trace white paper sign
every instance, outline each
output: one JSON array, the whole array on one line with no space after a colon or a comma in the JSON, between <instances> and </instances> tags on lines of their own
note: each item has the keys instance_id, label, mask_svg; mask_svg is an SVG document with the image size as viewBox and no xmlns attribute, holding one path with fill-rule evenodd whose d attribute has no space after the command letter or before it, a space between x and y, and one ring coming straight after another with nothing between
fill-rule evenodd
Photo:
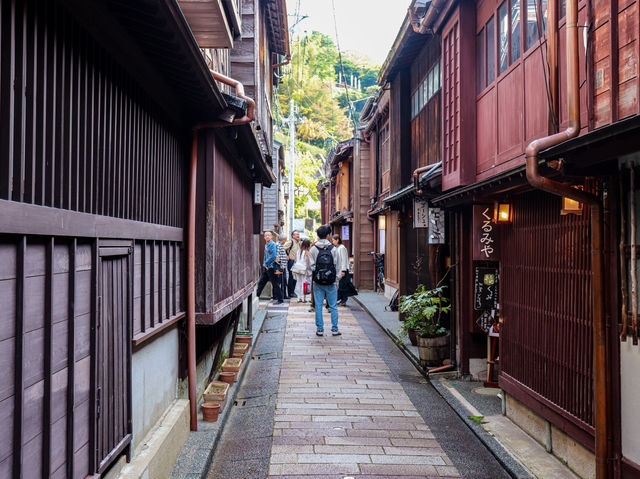
<instances>
[{"instance_id":1,"label":"white paper sign","mask_svg":"<svg viewBox=\"0 0 640 479\"><path fill-rule=\"evenodd\" d=\"M254 205L257 205L262 203L262 183L254 183L254 197L253 201Z\"/></svg>"},{"instance_id":2,"label":"white paper sign","mask_svg":"<svg viewBox=\"0 0 640 479\"><path fill-rule=\"evenodd\" d=\"M414 201L414 228L429 228L429 210L427 202L416 198Z\"/></svg>"},{"instance_id":3,"label":"white paper sign","mask_svg":"<svg viewBox=\"0 0 640 479\"><path fill-rule=\"evenodd\" d=\"M344 240L348 240L350 239L349 230L349 226L347 225L343 225L342 228L342 233L341 238L344 242Z\"/></svg>"},{"instance_id":4,"label":"white paper sign","mask_svg":"<svg viewBox=\"0 0 640 479\"><path fill-rule=\"evenodd\" d=\"M445 243L445 213L439 208L429 208L428 213L429 221L428 219L429 227L428 235L429 239L429 244L441 244Z\"/></svg>"}]
</instances>

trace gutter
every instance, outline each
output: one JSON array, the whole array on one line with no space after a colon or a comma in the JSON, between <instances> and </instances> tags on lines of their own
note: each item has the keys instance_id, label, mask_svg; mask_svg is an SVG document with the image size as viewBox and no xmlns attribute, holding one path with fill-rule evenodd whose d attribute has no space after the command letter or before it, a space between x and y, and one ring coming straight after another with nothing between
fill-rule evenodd
<instances>
[{"instance_id":1,"label":"gutter","mask_svg":"<svg viewBox=\"0 0 640 479\"><path fill-rule=\"evenodd\" d=\"M239 81L216 72L210 71L216 80L235 88L236 95L246 101L249 106L246 115L230 123L221 121L196 125L193 129L190 176L188 212L187 268L187 289L188 293L187 300L188 378L189 385L188 391L190 406L190 427L192 431L197 431L198 427L197 420L197 400L196 385L197 381L196 362L196 328L195 305L195 237L196 203L197 172L198 160L198 135L201 130L235 126L249 123L255 119L255 102L244 94L244 87Z\"/></svg>"},{"instance_id":2,"label":"gutter","mask_svg":"<svg viewBox=\"0 0 640 479\"><path fill-rule=\"evenodd\" d=\"M578 0L568 0L566 4L567 95L568 99L569 123L567 129L558 133L532 141L526 149L526 173L528 182L533 187L557 196L566 197L590 206L591 214L591 257L593 274L591 288L593 316L593 343L595 453L596 459L596 479L605 479L611 477L610 472L608 448L609 436L608 426L609 400L609 387L607 373L606 326L604 306L605 296L603 241L603 206L598 196L541 176L539 170L539 152L579 136L580 128L580 93L579 70L578 17ZM557 11L557 0L549 0L549 11ZM549 23L552 38L558 23Z\"/></svg>"},{"instance_id":3,"label":"gutter","mask_svg":"<svg viewBox=\"0 0 640 479\"><path fill-rule=\"evenodd\" d=\"M420 19L417 18L413 7L408 8L410 23L414 32L420 34L433 34L433 26L435 21L442 12L445 6L446 0L433 0L425 16Z\"/></svg>"}]
</instances>

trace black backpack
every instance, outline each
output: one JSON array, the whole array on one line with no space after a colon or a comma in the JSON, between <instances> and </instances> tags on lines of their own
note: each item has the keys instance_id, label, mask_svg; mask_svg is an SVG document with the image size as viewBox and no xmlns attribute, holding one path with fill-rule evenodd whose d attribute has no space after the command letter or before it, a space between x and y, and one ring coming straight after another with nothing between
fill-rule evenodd
<instances>
[{"instance_id":1,"label":"black backpack","mask_svg":"<svg viewBox=\"0 0 640 479\"><path fill-rule=\"evenodd\" d=\"M333 246L329 246L328 248L318 248L318 254L316 258L315 269L313 273L313 281L318 284L323 285L330 285L335 283L336 279L336 270L332 253Z\"/></svg>"}]
</instances>

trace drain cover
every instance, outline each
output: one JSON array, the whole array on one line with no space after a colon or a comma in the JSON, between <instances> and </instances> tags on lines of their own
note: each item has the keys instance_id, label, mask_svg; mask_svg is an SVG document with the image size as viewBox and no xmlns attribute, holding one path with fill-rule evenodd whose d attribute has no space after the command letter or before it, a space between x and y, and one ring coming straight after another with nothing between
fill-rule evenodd
<instances>
[{"instance_id":1,"label":"drain cover","mask_svg":"<svg viewBox=\"0 0 640 479\"><path fill-rule=\"evenodd\" d=\"M246 398L239 398L235 400L233 405L236 407L254 407L267 406L270 402L270 395L261 396Z\"/></svg>"},{"instance_id":2,"label":"drain cover","mask_svg":"<svg viewBox=\"0 0 640 479\"><path fill-rule=\"evenodd\" d=\"M252 359L257 360L267 360L276 359L279 357L279 353L275 352L266 352L268 353L257 354L253 356L252 355Z\"/></svg>"}]
</instances>

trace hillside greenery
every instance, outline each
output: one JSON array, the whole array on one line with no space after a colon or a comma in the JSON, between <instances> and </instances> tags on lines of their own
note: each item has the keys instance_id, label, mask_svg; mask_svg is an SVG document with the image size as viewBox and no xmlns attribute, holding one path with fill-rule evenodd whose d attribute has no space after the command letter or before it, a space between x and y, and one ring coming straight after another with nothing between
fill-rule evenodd
<instances>
[{"instance_id":1,"label":"hillside greenery","mask_svg":"<svg viewBox=\"0 0 640 479\"><path fill-rule=\"evenodd\" d=\"M310 34L296 37L291 44L292 62L283 70L283 76L277 89L274 112L277 127L275 137L289 149L289 119L291 98L295 105L296 140L295 211L297 218L313 217L320 221L319 211L307 211L309 204L318 203L317 185L323 174L323 163L332 148L340 142L353 136L352 116L358 117L366 99L376 91L376 82L379 69L362 57L349 52L343 52L341 65L338 48L332 38L318 31ZM350 84L352 76L358 79L358 89ZM338 84L342 77L344 83Z\"/></svg>"}]
</instances>

